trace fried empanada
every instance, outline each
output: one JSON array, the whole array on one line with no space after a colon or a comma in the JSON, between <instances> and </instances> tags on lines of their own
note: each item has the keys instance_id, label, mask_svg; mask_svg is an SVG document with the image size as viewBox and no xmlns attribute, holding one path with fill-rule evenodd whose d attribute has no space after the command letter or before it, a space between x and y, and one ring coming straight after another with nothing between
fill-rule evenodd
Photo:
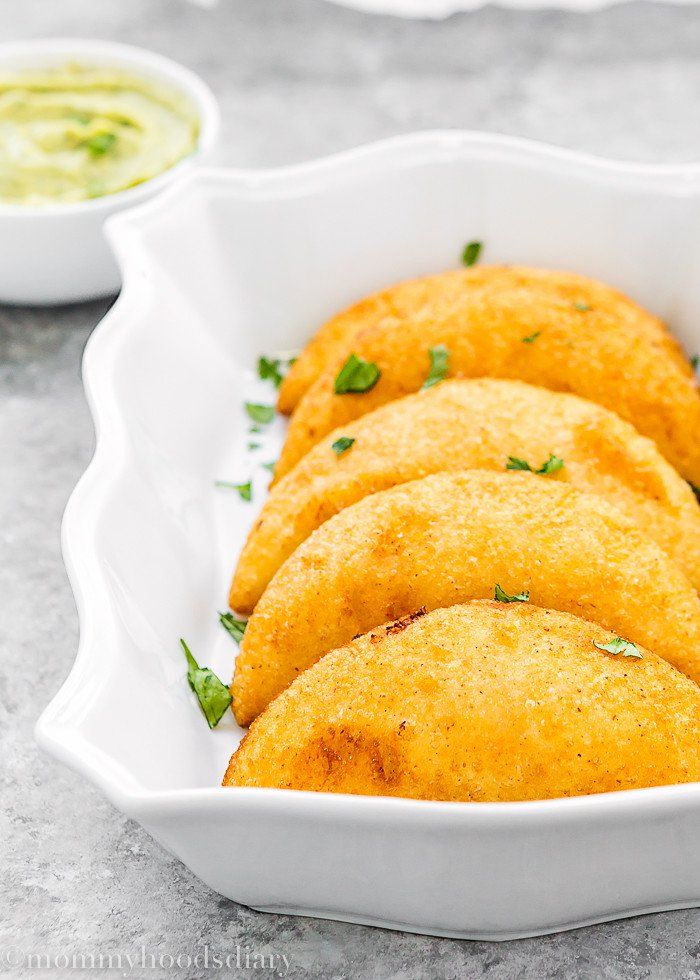
<instances>
[{"instance_id":1,"label":"fried empanada","mask_svg":"<svg viewBox=\"0 0 700 980\"><path fill-rule=\"evenodd\" d=\"M690 364L662 322L610 287L577 275L513 267L459 271L428 278L411 287L420 298L402 303L389 316L390 298L378 305L366 299L351 329L325 330L289 374L291 387L309 362L324 367L295 410L274 478L280 479L326 434L381 405L421 388L430 372L430 349L443 345L449 350L449 374L456 377L496 377L518 379L555 390L573 392L617 412L643 434L655 440L662 454L689 480L700 486L700 393ZM336 394L333 388L340 369L350 353L379 367L380 379L365 393ZM396 286L398 296L408 287Z\"/></svg>"},{"instance_id":2,"label":"fried empanada","mask_svg":"<svg viewBox=\"0 0 700 980\"><path fill-rule=\"evenodd\" d=\"M378 628L331 653L302 674L258 718L232 758L223 782L225 786L251 786L454 801L522 801L574 796L700 780L700 688L652 652L630 649L613 655L596 647L614 643L614 635L577 617L528 605L474 602L411 617Z\"/></svg>"},{"instance_id":3,"label":"fried empanada","mask_svg":"<svg viewBox=\"0 0 700 980\"><path fill-rule=\"evenodd\" d=\"M600 494L633 519L676 560L696 588L700 590L700 509L690 488L661 456L655 445L612 412L584 399L508 380L480 379L445 381L435 387L388 404L324 438L272 490L240 556L230 592L231 608L250 614L274 574L300 543L327 519L369 494L437 472L470 469L504 470L511 456L539 469L554 453L565 465L548 477L571 483L575 488Z\"/></svg>"},{"instance_id":4,"label":"fried empanada","mask_svg":"<svg viewBox=\"0 0 700 980\"><path fill-rule=\"evenodd\" d=\"M247 724L292 680L324 654L380 624L425 606L428 610L476 599L493 597L497 582L508 594L529 590L533 604L578 614L651 649L697 681L700 677L700 598L674 561L629 519L597 495L582 493L563 483L526 473L499 473L476 471L434 475L371 495L345 509L316 530L279 569L250 618L240 647L232 687L234 710L238 723Z\"/></svg>"}]
</instances>

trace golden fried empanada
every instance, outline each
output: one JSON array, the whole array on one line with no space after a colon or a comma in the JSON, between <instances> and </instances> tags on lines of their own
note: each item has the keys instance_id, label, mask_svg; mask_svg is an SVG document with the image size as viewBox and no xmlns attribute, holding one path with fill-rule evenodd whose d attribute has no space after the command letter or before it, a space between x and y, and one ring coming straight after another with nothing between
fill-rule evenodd
<instances>
[{"instance_id":1,"label":"golden fried empanada","mask_svg":"<svg viewBox=\"0 0 700 980\"><path fill-rule=\"evenodd\" d=\"M398 302L392 314L390 297L378 305L365 299L351 329L326 329L288 375L290 389L310 362L324 368L296 407L275 473L276 480L285 475L326 434L385 403L422 388L430 370L429 350L443 344L449 351L449 374L458 377L488 376L523 380L552 390L569 391L612 409L656 442L661 452L685 478L700 486L700 391L689 363L662 323L614 289L575 274L512 267L508 268L466 270L429 277L410 287L408 301ZM365 393L335 394L334 387L340 368L351 353L379 367L380 379ZM395 287L399 296L408 288L405 284Z\"/></svg>"},{"instance_id":2,"label":"golden fried empanada","mask_svg":"<svg viewBox=\"0 0 700 980\"><path fill-rule=\"evenodd\" d=\"M700 688L652 652L629 648L614 655L596 647L615 643L614 635L577 617L528 605L475 602L443 609L382 626L329 654L305 672L260 715L232 758L223 782L225 786L252 786L453 801L521 801L573 796L700 780Z\"/></svg>"},{"instance_id":3,"label":"golden fried empanada","mask_svg":"<svg viewBox=\"0 0 700 980\"><path fill-rule=\"evenodd\" d=\"M272 490L240 556L231 589L231 607L250 614L273 575L299 544L327 519L369 494L436 472L479 468L504 471L511 456L540 469L553 453L565 464L546 478L568 482L579 489L600 494L633 519L676 560L696 588L700 590L700 509L689 486L659 454L655 445L612 412L584 399L508 380L480 379L445 381L435 387L385 405L325 437Z\"/></svg>"},{"instance_id":4,"label":"golden fried empanada","mask_svg":"<svg viewBox=\"0 0 700 980\"><path fill-rule=\"evenodd\" d=\"M279 569L250 618L236 663L232 691L238 723L247 724L292 680L324 654L380 624L425 606L428 610L476 599L493 597L496 582L509 594L529 590L533 604L578 614L652 650L695 679L700 680L700 598L674 561L630 519L597 495L582 493L561 482L526 473L474 471L430 476L371 495L345 509L316 530Z\"/></svg>"}]
</instances>

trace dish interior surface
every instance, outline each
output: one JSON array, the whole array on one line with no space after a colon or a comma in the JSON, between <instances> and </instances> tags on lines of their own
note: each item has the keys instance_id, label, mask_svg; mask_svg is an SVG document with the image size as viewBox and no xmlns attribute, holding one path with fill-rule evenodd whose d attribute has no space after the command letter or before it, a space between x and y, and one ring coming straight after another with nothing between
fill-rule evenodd
<instances>
[{"instance_id":1,"label":"dish interior surface","mask_svg":"<svg viewBox=\"0 0 700 980\"><path fill-rule=\"evenodd\" d=\"M263 448L251 454L244 400L273 404L274 386L256 378L256 357L298 349L328 316L365 294L395 281L457 266L466 240L483 240L482 261L567 269L608 281L666 320L691 355L700 349L700 175L694 173L604 163L518 141L447 132L404 138L301 167L263 173L207 171L185 178L158 199L110 220L109 232L125 277L122 295L87 347L83 373L98 432L97 454L70 501L64 523L64 548L81 620L81 646L74 670L38 724L39 741L101 786L110 798L141 821L215 888L252 904L293 908L290 900L245 888L201 868L177 823L197 822L195 790L201 790L201 813L216 824L236 813L253 813L262 792L266 812L296 796L301 809L316 805L304 794L216 789L241 732L229 713L212 733L185 681L186 665L177 639L184 636L198 660L229 680L236 646L218 623L217 610L224 611L233 563L264 498L270 473L259 465L276 459L285 426L279 417L258 439ZM537 920L457 928L447 914L430 923L422 918L300 900L304 910L451 934L528 934L626 911L592 905L557 920L544 910ZM351 809L379 827L392 812L410 823L446 807L458 826L455 805L356 799ZM639 814L659 798L685 801L697 826L700 801L696 785L624 794ZM700 902L700 856L696 849L685 891L664 893L636 908ZM249 504L214 481L245 482L252 475L255 488ZM552 801L538 806L545 828L570 801ZM345 797L322 802L318 817L324 822L349 804ZM611 805L608 797L584 800L586 814ZM689 859L679 851L678 868Z\"/></svg>"}]
</instances>

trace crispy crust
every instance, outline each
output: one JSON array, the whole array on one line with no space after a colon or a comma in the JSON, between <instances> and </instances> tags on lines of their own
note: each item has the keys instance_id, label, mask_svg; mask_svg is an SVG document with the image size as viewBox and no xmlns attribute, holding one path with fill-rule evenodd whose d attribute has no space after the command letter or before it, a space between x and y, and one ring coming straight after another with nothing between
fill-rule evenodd
<instances>
[{"instance_id":1,"label":"crispy crust","mask_svg":"<svg viewBox=\"0 0 700 980\"><path fill-rule=\"evenodd\" d=\"M350 330L325 329L294 367L299 369L290 381L323 365L320 374L298 403L275 474L277 479L286 474L324 435L383 404L419 389L428 375L428 348L444 343L450 351L450 375L466 377L488 376L520 379L555 390L570 391L612 409L657 443L664 456L689 480L700 485L700 393L689 363L662 323L620 293L604 285L573 274L512 267L458 271L431 277L411 286L422 301L397 303L395 314L376 316L376 309L386 310L387 298L380 305L364 300ZM339 367L351 351L380 366L381 380L365 394L335 395L332 387ZM407 287L404 283L395 288L399 297ZM534 342L522 341L537 332Z\"/></svg>"},{"instance_id":2,"label":"crispy crust","mask_svg":"<svg viewBox=\"0 0 700 980\"><path fill-rule=\"evenodd\" d=\"M554 477L584 491L598 493L633 519L677 561L696 588L700 590L700 509L690 488L661 456L654 444L609 410L573 395L556 393L515 381L481 379L447 381L431 389L390 403L322 439L272 490L242 550L231 587L230 607L250 614L275 572L293 552L325 520L368 495L437 472L476 468L503 471L509 456L521 457L538 467L554 451L566 464ZM341 434L356 439L351 449L338 457L330 446Z\"/></svg>"},{"instance_id":3,"label":"crispy crust","mask_svg":"<svg viewBox=\"0 0 700 980\"><path fill-rule=\"evenodd\" d=\"M510 594L529 589L534 604L579 614L650 648L696 680L700 680L700 599L677 565L629 519L596 495L580 493L566 484L525 473L470 472L431 476L369 496L327 521L293 553L274 577L248 623L235 668L232 690L236 720L246 725L301 672L329 651L379 624L425 606L429 610L492 595L496 581Z\"/></svg>"},{"instance_id":4,"label":"crispy crust","mask_svg":"<svg viewBox=\"0 0 700 980\"><path fill-rule=\"evenodd\" d=\"M613 635L576 617L535 607L476 602L435 611L395 630L390 623L331 653L306 671L262 713L232 758L222 784L226 786L255 786L456 801L510 801L555 798L700 780L700 689L664 661L646 650L641 660L608 655L592 644L609 642Z\"/></svg>"}]
</instances>

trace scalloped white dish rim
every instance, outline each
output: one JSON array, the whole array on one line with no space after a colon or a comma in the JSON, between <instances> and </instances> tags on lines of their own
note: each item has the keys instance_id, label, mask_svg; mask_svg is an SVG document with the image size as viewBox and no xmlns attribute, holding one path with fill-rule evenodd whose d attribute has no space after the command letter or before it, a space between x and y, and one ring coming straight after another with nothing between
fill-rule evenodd
<instances>
[{"instance_id":1,"label":"scalloped white dish rim","mask_svg":"<svg viewBox=\"0 0 700 980\"><path fill-rule=\"evenodd\" d=\"M620 819L643 808L651 816L675 807L700 811L700 783L606 793L590 796L511 803L458 803L250 788L135 789L114 767L107 766L99 750L61 721L62 710L101 668L95 652L99 628L114 614L108 601L92 532L100 515L114 462L128 451L118 427L120 408L111 380L111 342L118 333L123 344L134 325L131 314L143 286L137 273L139 230L197 182L224 181L237 195L258 195L321 176L344 179L356 172L390 164L408 153L437 160L456 150L486 149L497 157L535 163L546 171L629 186L642 185L673 194L675 188L700 191L700 165L659 166L611 161L522 139L480 133L448 130L423 132L392 138L306 163L268 170L194 169L151 200L109 219L106 230L121 267L124 289L88 342L83 359L83 379L96 432L96 448L92 460L69 498L62 525L62 551L78 610L80 641L76 659L65 682L37 721L35 735L42 748L95 784L115 806L146 825L188 814L192 816L205 804L208 811L224 815L241 809L260 814L282 808L286 814L309 815L332 821L335 813L357 821L409 822L418 826L524 827L554 823L562 815L576 823L590 815ZM655 909L647 907L505 936L532 935ZM331 911L328 917L384 925L395 923ZM455 930L425 929L399 923L397 928L456 936ZM700 903L683 901L676 908Z\"/></svg>"},{"instance_id":2,"label":"scalloped white dish rim","mask_svg":"<svg viewBox=\"0 0 700 980\"><path fill-rule=\"evenodd\" d=\"M379 16L391 16L407 19L442 20L458 14L477 11L488 5L489 0L329 0L332 4ZM514 11L531 12L541 10L554 10L571 13L594 12L623 4L627 0L498 0L495 6ZM698 0L660 0L669 4L684 6L694 4Z\"/></svg>"}]
</instances>

